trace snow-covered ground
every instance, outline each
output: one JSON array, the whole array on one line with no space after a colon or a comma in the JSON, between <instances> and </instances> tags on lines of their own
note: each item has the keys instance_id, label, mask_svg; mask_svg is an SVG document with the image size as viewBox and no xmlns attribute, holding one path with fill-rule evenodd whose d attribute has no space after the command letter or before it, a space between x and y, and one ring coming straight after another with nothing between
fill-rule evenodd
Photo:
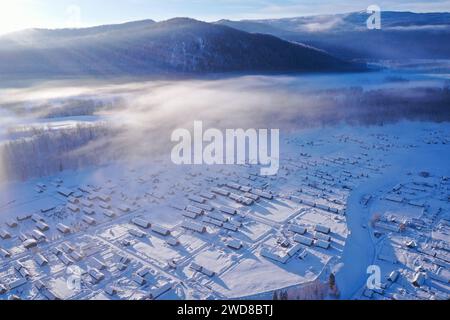
<instances>
[{"instance_id":1,"label":"snow-covered ground","mask_svg":"<svg viewBox=\"0 0 450 320\"><path fill-rule=\"evenodd\" d=\"M405 122L381 126L357 126L339 125L282 134L280 171L274 177L263 177L256 166L174 166L167 155L147 161L123 162L63 171L56 175L19 182L4 182L0 187L0 299L19 297L24 299L181 299L272 298L274 292L288 291L289 298L398 299L441 299L449 296L449 254L450 166L450 127L447 123ZM378 265L381 270L382 289L371 290L366 288L368 265ZM328 288L330 273L335 273L339 295ZM398 278L386 280L396 269Z\"/></svg>"},{"instance_id":2,"label":"snow-covered ground","mask_svg":"<svg viewBox=\"0 0 450 320\"><path fill-rule=\"evenodd\" d=\"M378 72L347 75L281 76L249 76L211 80L156 81L108 84L95 82L91 85L45 84L30 88L1 90L0 109L0 299L230 299L267 299L286 294L291 299L445 299L449 297L450 199L450 129L446 107L448 92L441 75L388 70ZM195 119L218 128L281 128L280 169L275 177L260 176L258 166L176 166L170 162L170 133L174 128L190 126ZM381 287L367 288L368 266L379 266ZM331 274L335 275L336 287L330 288ZM423 121L398 121L403 117Z\"/></svg>"}]
</instances>

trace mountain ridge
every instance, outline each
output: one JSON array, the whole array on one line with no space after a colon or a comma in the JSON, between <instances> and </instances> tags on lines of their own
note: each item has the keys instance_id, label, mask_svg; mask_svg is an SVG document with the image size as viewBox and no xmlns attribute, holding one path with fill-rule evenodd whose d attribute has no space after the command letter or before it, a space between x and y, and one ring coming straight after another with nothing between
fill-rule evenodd
<instances>
[{"instance_id":1,"label":"mountain ridge","mask_svg":"<svg viewBox=\"0 0 450 320\"><path fill-rule=\"evenodd\" d=\"M7 74L29 73L40 74L144 74L167 73L195 73L251 72L333 72L363 70L362 66L334 57L323 51L302 44L284 40L272 35L250 33L230 27L208 23L189 18L175 18L160 22L150 22L146 20L117 25L77 29L38 30L7 37L0 37L0 72Z\"/></svg>"},{"instance_id":2,"label":"mountain ridge","mask_svg":"<svg viewBox=\"0 0 450 320\"><path fill-rule=\"evenodd\" d=\"M272 19L238 20L240 21L220 20L214 23L227 25L250 33L263 31L289 41L298 41L322 49L335 56L345 59L383 60L388 59L400 60L405 59L450 59L450 12L444 12L414 13L416 12L381 11L381 30L368 30L366 24L367 18L371 15L366 12L355 12L343 14L334 14L288 18Z\"/></svg>"}]
</instances>

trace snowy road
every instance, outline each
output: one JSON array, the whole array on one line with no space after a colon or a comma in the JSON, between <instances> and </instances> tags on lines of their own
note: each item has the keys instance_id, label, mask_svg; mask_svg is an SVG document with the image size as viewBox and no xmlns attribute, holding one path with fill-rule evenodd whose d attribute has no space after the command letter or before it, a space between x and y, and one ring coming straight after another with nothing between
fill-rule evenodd
<instances>
[{"instance_id":1,"label":"snowy road","mask_svg":"<svg viewBox=\"0 0 450 320\"><path fill-rule=\"evenodd\" d=\"M367 213L359 202L361 197L365 193L361 187L357 192L353 192L349 199L347 211L347 223L350 233L347 239L342 258L341 260L343 264L341 269L336 273L336 281L341 293L341 299L351 299L354 294L363 286L366 281L367 277L366 271L368 266L372 264L375 250L368 230L362 226L367 224Z\"/></svg>"}]
</instances>

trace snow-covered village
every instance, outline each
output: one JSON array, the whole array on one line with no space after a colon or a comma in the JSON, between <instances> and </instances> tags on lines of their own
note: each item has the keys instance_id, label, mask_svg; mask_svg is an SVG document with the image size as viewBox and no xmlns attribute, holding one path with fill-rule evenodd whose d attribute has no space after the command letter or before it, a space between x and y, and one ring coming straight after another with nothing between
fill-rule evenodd
<instances>
[{"instance_id":1,"label":"snow-covered village","mask_svg":"<svg viewBox=\"0 0 450 320\"><path fill-rule=\"evenodd\" d=\"M178 166L160 161L142 167L114 165L65 173L18 183L10 183L1 191L0 258L1 298L30 299L267 299L284 296L290 299L346 298L351 299L448 299L449 277L450 170L448 163L450 132L447 127L437 124L418 124L406 122L396 126L360 128L345 127L328 129L326 136L314 129L282 138L280 171L274 176L261 176L256 166ZM367 268L371 265L379 266L381 273L380 288L367 288ZM335 286L329 287L330 277L335 279Z\"/></svg>"}]
</instances>

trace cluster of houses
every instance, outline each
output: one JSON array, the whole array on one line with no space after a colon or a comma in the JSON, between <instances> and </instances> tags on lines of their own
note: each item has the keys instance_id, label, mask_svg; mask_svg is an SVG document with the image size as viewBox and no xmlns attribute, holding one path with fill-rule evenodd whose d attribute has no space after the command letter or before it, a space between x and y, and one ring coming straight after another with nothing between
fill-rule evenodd
<instances>
[{"instance_id":1,"label":"cluster of houses","mask_svg":"<svg viewBox=\"0 0 450 320\"><path fill-rule=\"evenodd\" d=\"M430 174L422 172L418 174L425 180L398 184L392 188L386 196L382 197L381 201L403 206L406 213L410 208L418 212L420 216L384 214L378 217L372 226L375 234L384 237L384 242L388 247L393 248L394 253L389 255L381 252L376 257L380 260L391 264L393 270L384 276L380 288L364 288L361 295L365 299L390 299L403 300L442 299L446 300L450 297L449 293L450 285L450 246L450 212L447 208L437 207L433 197L449 191L443 178L439 179L441 184L431 182ZM413 255L414 259L405 257Z\"/></svg>"},{"instance_id":2,"label":"cluster of houses","mask_svg":"<svg viewBox=\"0 0 450 320\"><path fill-rule=\"evenodd\" d=\"M46 233L50 228L45 219L40 214L20 214L15 219L11 219L6 222L4 227L0 227L0 239L14 244L18 239L20 246L27 250L30 250L36 247L40 243L47 242L48 238ZM8 249L0 247L0 256L4 258L10 258L11 254ZM26 223L30 226L25 232L23 227L21 226Z\"/></svg>"},{"instance_id":3,"label":"cluster of houses","mask_svg":"<svg viewBox=\"0 0 450 320\"><path fill-rule=\"evenodd\" d=\"M239 210L233 207L225 205L218 205L215 201L213 204L209 201L222 197L226 199L230 199L241 205L252 205L255 201L259 200L259 196L256 196L255 193L262 193L265 197L273 199L273 195L267 193L259 190L254 190L250 187L240 186L234 183L228 183L227 187L236 190L241 190L241 194L233 193L224 188L222 184L217 187L213 187L210 192L202 192L197 195L188 195L189 204L185 205L177 204L172 204L172 207L181 211L185 219L181 224L182 229L196 232L201 234L207 232L207 225L229 231L236 232L243 225L239 215ZM252 198L243 195L253 190Z\"/></svg>"},{"instance_id":4,"label":"cluster of houses","mask_svg":"<svg viewBox=\"0 0 450 320\"><path fill-rule=\"evenodd\" d=\"M156 298L173 286L170 281L165 284L154 286L150 285L144 270L133 270L127 251L134 252L131 246L155 235L174 250L180 251L180 237L185 233L203 239L217 238L219 244L238 256L248 249L254 251L251 241L239 232L244 231L249 220L246 212L256 205L262 206L269 205L271 201L290 199L295 203L338 215L345 215L344 201L324 196L334 183L340 180L333 175L317 168L319 162L308 159L297 165L315 169L307 174L311 180L304 182L305 188L294 195L287 195L270 186L278 179L262 177L257 173L220 172L218 175L204 176L192 174L186 182L175 183L173 189L165 193L155 187L143 190L151 184L158 185L162 180L157 174L148 179L141 176L139 183L142 187L142 197L136 196L129 199L119 192L111 193L106 186L100 187L85 185L75 188L66 188L60 180L54 188L41 184L36 186L36 190L41 194L55 190L59 199L64 200L62 220L48 220L61 208L53 206L40 210L39 214L21 215L0 228L0 239L7 240L13 238L18 234L13 231L29 220L36 226L21 236L22 244L31 254L35 263L42 269L54 263L59 263L66 267L83 265L83 277L88 277L93 284L105 286L104 291L113 297L119 289L117 285L110 284L111 279L110 270L122 273L130 273L129 280L141 287L152 288L147 298ZM311 246L326 250L331 246L332 240L325 226L305 226L289 224L290 240L288 246L276 247L263 246L260 255L284 264L292 257L306 258L307 253L304 247ZM111 222L114 217L118 222L127 221L125 235L117 242L123 251L115 252L113 261L109 262L91 256L66 240L78 236L80 230L93 230ZM134 210L146 201L156 204L165 204L177 210L183 218L175 227L168 228L158 223L144 210ZM188 261L191 269L208 277L215 277L215 272L193 262L193 258L183 254L184 260ZM38 283L38 290L48 299L57 299L57 294L45 283ZM49 244L56 239L59 244L46 253L40 251L40 243L45 242ZM185 194L184 203L180 204L180 198L172 202L175 192L181 191ZM0 247L0 255L11 258L11 252ZM315 201L310 200L311 189L319 195ZM293 165L288 165L285 170L295 169Z\"/></svg>"},{"instance_id":5,"label":"cluster of houses","mask_svg":"<svg viewBox=\"0 0 450 320\"><path fill-rule=\"evenodd\" d=\"M53 215L56 215L56 207L50 205L46 207L44 206L36 213L24 213L17 215L15 219L10 219L5 222L4 227L0 225L0 240L9 240L13 245L18 238L22 247L28 250L34 249L41 243L48 243L59 237L53 232L55 231L63 236L73 233L75 231L72 226L63 222L59 222L55 224L49 224L46 220ZM122 213L128 213L131 211L130 207L124 204L119 205L115 210L112 208L110 196L100 192L100 189L92 186L84 186L80 187L76 190L70 189L62 186L62 181L55 181L56 193L66 201L65 209L76 215L81 221L90 226L97 224L98 220L94 217L98 211L108 218L114 218L116 215L116 210ZM5 258L12 258L9 249L0 247L0 257ZM40 193L46 192L50 189L43 183L36 184L36 190ZM63 254L62 258L65 262L70 263Z\"/></svg>"},{"instance_id":6,"label":"cluster of houses","mask_svg":"<svg viewBox=\"0 0 450 320\"><path fill-rule=\"evenodd\" d=\"M167 244L174 247L179 244L179 240L175 237L171 236L171 230L167 228L160 225L149 222L148 220L142 217L135 217L131 219L131 223L140 228L130 228L128 231L131 235L137 238L144 238L149 235L143 230L147 229L160 236L162 236ZM204 231L197 228L194 222L189 229L193 231L202 232L200 233L206 232L206 228Z\"/></svg>"},{"instance_id":7,"label":"cluster of houses","mask_svg":"<svg viewBox=\"0 0 450 320\"><path fill-rule=\"evenodd\" d=\"M83 287L87 284L93 288L101 288L108 296L115 297L120 287L111 283L123 275L137 286L146 291L145 299L155 299L173 288L173 283L160 275L156 278L157 272L147 267L140 267L126 254L113 248L100 250L89 251L91 246L86 244L83 239L80 245L69 241L64 241L46 251L39 251L19 260L15 260L11 264L14 270L14 275L9 271L3 273L0 268L0 295L7 294L11 298L18 289L20 293L29 290L30 294L36 290L39 294L38 298L50 300L59 300L60 296L51 283L51 277L57 278L61 276L65 279L73 274L81 280ZM32 257L35 266L30 269L29 257ZM104 257L90 255L100 251ZM161 282L155 286L152 282L147 280L150 279ZM57 265L62 265L66 268L61 269ZM27 264L20 262L26 260Z\"/></svg>"},{"instance_id":8,"label":"cluster of houses","mask_svg":"<svg viewBox=\"0 0 450 320\"><path fill-rule=\"evenodd\" d=\"M88 278L90 283L95 284L106 283L107 276L112 268L125 273L131 260L121 253L116 262L108 268L106 263L95 257L88 257L84 251L75 246L69 241L62 241L65 235L74 235L80 230L73 223L73 218L67 221L55 222L55 218L65 217L60 212L59 207L53 206L48 206L33 214L19 214L16 218L7 220L3 226L0 225L0 238L7 247L3 248L0 241L0 259L9 259L14 267L17 278L3 277L0 269L0 295L8 293L13 296L12 292L28 285L37 290L44 299L55 300L59 297L46 281L40 280L34 281L30 271L18 260L13 260L16 253L31 257L36 266L34 273L42 272L47 273L51 270L59 270L47 267L56 264L60 264L66 267L86 265L81 268L82 276ZM124 202L119 205L113 207L111 196L100 192L101 189L90 186L83 186L75 190L63 187L61 181L55 186L56 193L61 199L65 199L66 203L62 208L78 220L84 222L87 226L98 225L99 221L103 222L111 220L98 220L95 216L101 214L107 218L117 217L117 211L121 214L131 213L131 207ZM147 224L145 220L137 217L133 219L133 224L143 227L151 228L152 232L168 237L167 242L172 245L178 245L178 240L170 236L170 230L156 224ZM171 283L165 283L157 286L151 286L147 298L154 299L171 289ZM52 189L43 184L38 184L35 189L40 193L48 192ZM132 279L141 285L145 282L139 279L140 275L136 273ZM104 291L117 292L117 288L113 286L107 286ZM41 250L45 244L51 246L47 253ZM17 250L13 247L19 240L22 250ZM58 245L52 246L53 241L58 241Z\"/></svg>"},{"instance_id":9,"label":"cluster of houses","mask_svg":"<svg viewBox=\"0 0 450 320\"><path fill-rule=\"evenodd\" d=\"M132 210L128 205L121 203L113 208L111 201L111 196L103 193L99 192L100 188L88 187L82 187L78 188L81 193L77 195L74 193L69 191L65 192L67 199L66 209L75 214L80 214L82 221L89 225L94 225L98 223L97 219L94 216L98 214L111 219L116 217L119 213L124 214L128 213Z\"/></svg>"},{"instance_id":10,"label":"cluster of houses","mask_svg":"<svg viewBox=\"0 0 450 320\"><path fill-rule=\"evenodd\" d=\"M331 232L331 228L318 224L309 227L300 225L295 223L289 223L287 230L291 237L290 239L286 237L279 240L277 246L263 246L260 252L261 256L277 261L283 264L287 263L290 258L297 256L301 259L304 259L307 254L306 247L316 247L324 249L330 249L332 241Z\"/></svg>"}]
</instances>

